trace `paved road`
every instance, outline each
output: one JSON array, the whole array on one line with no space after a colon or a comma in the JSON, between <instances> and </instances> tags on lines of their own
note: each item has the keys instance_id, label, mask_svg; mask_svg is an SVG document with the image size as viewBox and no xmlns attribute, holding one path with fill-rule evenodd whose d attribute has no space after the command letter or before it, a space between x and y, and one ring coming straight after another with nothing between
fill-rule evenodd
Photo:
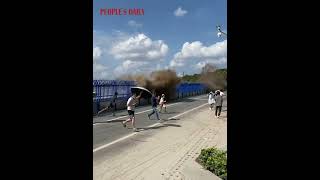
<instances>
[{"instance_id":1,"label":"paved road","mask_svg":"<svg viewBox=\"0 0 320 180\"><path fill-rule=\"evenodd\" d=\"M115 117L110 114L106 114L102 116L96 117L93 118L93 149L95 149L123 137L132 133L131 123L128 123L128 128L124 128L121 123L121 121L128 119L127 112L126 110L117 111L117 112ZM167 113L161 113L160 115L161 119L167 121L171 118L175 116L197 107L203 104L207 104L207 95L200 95L202 96L197 96L185 98L178 101L173 102L169 103L167 109ZM135 113L136 120L136 124L137 128L146 128L154 124L158 123L154 114L149 121L147 114L151 112L151 106L144 106L142 107L137 107ZM188 116L188 113L187 113L177 118L178 119L183 119L183 116ZM226 106L226 99L224 102L224 106ZM208 108L208 106L204 106L201 108ZM222 111L226 109L226 107L223 107ZM193 113L194 111L188 112Z\"/></svg>"}]
</instances>

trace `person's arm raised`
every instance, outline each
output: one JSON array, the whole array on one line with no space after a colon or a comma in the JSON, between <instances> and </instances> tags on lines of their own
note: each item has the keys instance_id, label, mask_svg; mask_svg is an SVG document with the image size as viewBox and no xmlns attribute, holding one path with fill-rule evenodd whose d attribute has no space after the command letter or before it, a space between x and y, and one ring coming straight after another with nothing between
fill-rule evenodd
<instances>
[{"instance_id":1,"label":"person's arm raised","mask_svg":"<svg viewBox=\"0 0 320 180\"><path fill-rule=\"evenodd\" d=\"M136 98L139 99L141 96L143 92L142 90L140 93Z\"/></svg>"}]
</instances>

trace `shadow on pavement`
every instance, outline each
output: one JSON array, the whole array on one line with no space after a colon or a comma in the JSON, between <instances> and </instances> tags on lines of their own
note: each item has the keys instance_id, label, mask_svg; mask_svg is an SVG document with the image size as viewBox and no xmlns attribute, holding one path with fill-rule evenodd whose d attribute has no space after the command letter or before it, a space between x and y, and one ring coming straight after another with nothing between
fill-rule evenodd
<instances>
[{"instance_id":1,"label":"shadow on pavement","mask_svg":"<svg viewBox=\"0 0 320 180\"><path fill-rule=\"evenodd\" d=\"M171 118L169 119L164 119L165 123L167 121L176 121L181 119L177 118Z\"/></svg>"},{"instance_id":2,"label":"shadow on pavement","mask_svg":"<svg viewBox=\"0 0 320 180\"><path fill-rule=\"evenodd\" d=\"M95 124L101 124L106 123L104 124L109 123L121 122L127 119L119 119L117 120L108 121L96 122L92 123Z\"/></svg>"},{"instance_id":3,"label":"shadow on pavement","mask_svg":"<svg viewBox=\"0 0 320 180\"><path fill-rule=\"evenodd\" d=\"M124 113L118 114L116 112L115 116L111 116L113 115L111 113L107 114L102 114L104 113L97 115L92 116L95 118L102 117L110 116L109 117L117 118L116 117L126 116L129 114L126 113Z\"/></svg>"},{"instance_id":4,"label":"shadow on pavement","mask_svg":"<svg viewBox=\"0 0 320 180\"><path fill-rule=\"evenodd\" d=\"M178 118L171 118L169 119L162 119L164 122L171 121L181 120ZM159 121L157 120L156 119L151 117L150 121Z\"/></svg>"},{"instance_id":5,"label":"shadow on pavement","mask_svg":"<svg viewBox=\"0 0 320 180\"><path fill-rule=\"evenodd\" d=\"M179 112L163 112L161 113L159 114L170 114L181 113Z\"/></svg>"},{"instance_id":6,"label":"shadow on pavement","mask_svg":"<svg viewBox=\"0 0 320 180\"><path fill-rule=\"evenodd\" d=\"M181 127L181 125L173 124L161 124L161 125L153 127L139 128L138 129L138 130L147 131L145 130L157 129L165 127Z\"/></svg>"},{"instance_id":7,"label":"shadow on pavement","mask_svg":"<svg viewBox=\"0 0 320 180\"><path fill-rule=\"evenodd\" d=\"M178 102L191 102L198 101L196 99L192 99L184 98L177 101ZM190 96L190 98L191 98L191 97Z\"/></svg>"}]
</instances>

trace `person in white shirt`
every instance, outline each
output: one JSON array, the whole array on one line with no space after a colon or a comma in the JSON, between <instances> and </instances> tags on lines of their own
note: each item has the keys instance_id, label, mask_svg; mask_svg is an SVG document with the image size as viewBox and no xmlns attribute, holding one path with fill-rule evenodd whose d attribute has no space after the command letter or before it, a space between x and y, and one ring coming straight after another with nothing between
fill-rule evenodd
<instances>
[{"instance_id":1,"label":"person in white shirt","mask_svg":"<svg viewBox=\"0 0 320 180\"><path fill-rule=\"evenodd\" d=\"M166 110L166 101L165 96L163 93L162 95L159 103L160 107L160 114L162 112L162 108L164 108L165 110L166 113L167 111Z\"/></svg>"},{"instance_id":2,"label":"person in white shirt","mask_svg":"<svg viewBox=\"0 0 320 180\"><path fill-rule=\"evenodd\" d=\"M215 94L211 91L208 96L209 98L208 97L208 102L210 110L212 110L215 102L214 95Z\"/></svg>"},{"instance_id":3,"label":"person in white shirt","mask_svg":"<svg viewBox=\"0 0 320 180\"><path fill-rule=\"evenodd\" d=\"M216 90L215 93L216 96L217 92L219 92L221 96L224 96L224 93L220 90Z\"/></svg>"},{"instance_id":4,"label":"person in white shirt","mask_svg":"<svg viewBox=\"0 0 320 180\"><path fill-rule=\"evenodd\" d=\"M127 109L129 117L129 119L125 121L122 122L123 126L126 127L126 123L130 121L132 122L133 130L135 132L137 132L138 131L136 127L135 126L135 115L134 117L135 105L136 105L139 98L140 98L143 91L141 91L138 97L135 92L128 100L127 103Z\"/></svg>"}]
</instances>

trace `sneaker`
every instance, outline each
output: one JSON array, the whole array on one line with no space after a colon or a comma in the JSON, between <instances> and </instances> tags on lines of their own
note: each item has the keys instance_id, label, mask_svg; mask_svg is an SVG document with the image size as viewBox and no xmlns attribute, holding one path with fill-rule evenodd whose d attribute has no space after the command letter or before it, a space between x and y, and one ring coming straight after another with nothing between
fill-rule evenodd
<instances>
[{"instance_id":1,"label":"sneaker","mask_svg":"<svg viewBox=\"0 0 320 180\"><path fill-rule=\"evenodd\" d=\"M126 125L123 121L122 123L122 124L125 129Z\"/></svg>"},{"instance_id":2,"label":"sneaker","mask_svg":"<svg viewBox=\"0 0 320 180\"><path fill-rule=\"evenodd\" d=\"M133 128L134 133L135 132L139 132L137 128Z\"/></svg>"}]
</instances>

